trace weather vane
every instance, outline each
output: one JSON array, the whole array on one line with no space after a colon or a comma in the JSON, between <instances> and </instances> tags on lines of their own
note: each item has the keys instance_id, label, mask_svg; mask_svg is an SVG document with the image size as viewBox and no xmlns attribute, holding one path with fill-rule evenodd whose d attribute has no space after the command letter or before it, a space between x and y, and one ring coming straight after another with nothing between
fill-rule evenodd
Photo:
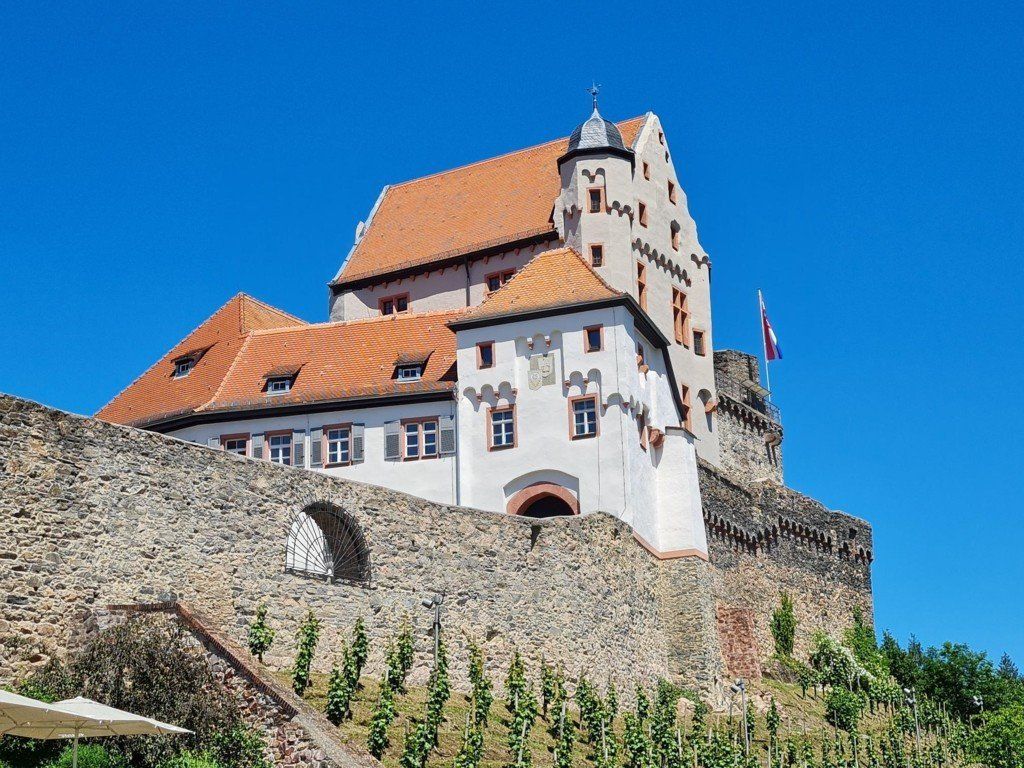
<instances>
[{"instance_id":1,"label":"weather vane","mask_svg":"<svg viewBox=\"0 0 1024 768\"><path fill-rule=\"evenodd\" d=\"M600 85L592 81L592 85L587 91L592 95L593 101L593 105L595 112L598 108L598 96L600 88Z\"/></svg>"}]
</instances>

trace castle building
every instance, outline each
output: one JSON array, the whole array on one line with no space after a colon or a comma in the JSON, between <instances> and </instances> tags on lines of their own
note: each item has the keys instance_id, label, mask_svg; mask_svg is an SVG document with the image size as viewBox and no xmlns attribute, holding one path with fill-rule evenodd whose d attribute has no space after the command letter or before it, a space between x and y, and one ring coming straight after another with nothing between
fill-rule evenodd
<instances>
[{"instance_id":1,"label":"castle building","mask_svg":"<svg viewBox=\"0 0 1024 768\"><path fill-rule=\"evenodd\" d=\"M781 481L781 421L761 385L756 360L740 353L714 350L710 290L710 260L700 245L660 119L652 113L616 124L602 118L595 103L593 114L568 137L383 189L338 273L329 284L329 322L310 324L244 295L238 294L97 413L103 420L142 427L238 454L404 491L437 502L534 517L605 512L629 523L639 541L659 558L707 557L708 550L698 477L698 460L745 480Z\"/></svg>"}]
</instances>

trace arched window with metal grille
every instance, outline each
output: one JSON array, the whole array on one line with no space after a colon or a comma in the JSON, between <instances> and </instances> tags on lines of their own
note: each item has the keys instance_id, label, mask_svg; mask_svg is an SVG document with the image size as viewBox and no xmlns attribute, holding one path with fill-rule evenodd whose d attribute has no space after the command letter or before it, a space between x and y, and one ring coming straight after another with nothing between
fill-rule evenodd
<instances>
[{"instance_id":1,"label":"arched window with metal grille","mask_svg":"<svg viewBox=\"0 0 1024 768\"><path fill-rule=\"evenodd\" d=\"M351 516L330 502L314 502L303 509L292 524L287 538L286 555L286 572L322 578L330 582L342 581L368 584L370 580L370 564L369 551L358 524Z\"/></svg>"}]
</instances>

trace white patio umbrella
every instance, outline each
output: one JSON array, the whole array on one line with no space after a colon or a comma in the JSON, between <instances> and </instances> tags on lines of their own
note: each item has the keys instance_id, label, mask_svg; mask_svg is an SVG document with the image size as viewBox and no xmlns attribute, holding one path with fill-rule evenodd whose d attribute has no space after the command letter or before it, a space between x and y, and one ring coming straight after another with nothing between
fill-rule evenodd
<instances>
[{"instance_id":1,"label":"white patio umbrella","mask_svg":"<svg viewBox=\"0 0 1024 768\"><path fill-rule=\"evenodd\" d=\"M73 766L77 767L78 742L80 738L140 735L181 735L191 733L189 730L114 708L83 697L77 697L48 705L39 702L35 703L51 709L48 719L29 720L22 724L6 729L0 728L0 733L39 739L74 739Z\"/></svg>"},{"instance_id":2,"label":"white patio umbrella","mask_svg":"<svg viewBox=\"0 0 1024 768\"><path fill-rule=\"evenodd\" d=\"M20 730L42 729L48 726L53 727L76 716L72 713L62 709L58 706L0 689L0 735L23 735Z\"/></svg>"}]
</instances>

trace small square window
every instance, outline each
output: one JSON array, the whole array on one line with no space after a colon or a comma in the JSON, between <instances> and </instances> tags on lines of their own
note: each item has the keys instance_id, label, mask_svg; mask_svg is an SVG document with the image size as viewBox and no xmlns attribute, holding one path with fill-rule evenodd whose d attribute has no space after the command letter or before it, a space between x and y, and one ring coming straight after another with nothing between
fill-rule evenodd
<instances>
[{"instance_id":1,"label":"small square window","mask_svg":"<svg viewBox=\"0 0 1024 768\"><path fill-rule=\"evenodd\" d=\"M490 444L491 449L512 448L515 444L515 424L513 407L492 410L490 416L491 427Z\"/></svg>"},{"instance_id":2,"label":"small square window","mask_svg":"<svg viewBox=\"0 0 1024 768\"><path fill-rule=\"evenodd\" d=\"M381 315L389 315L407 312L409 308L409 297L407 293L401 295L386 297L379 300L379 309Z\"/></svg>"},{"instance_id":3,"label":"small square window","mask_svg":"<svg viewBox=\"0 0 1024 768\"><path fill-rule=\"evenodd\" d=\"M591 265L595 267L599 267L603 266L603 245L597 244L590 245L590 251Z\"/></svg>"},{"instance_id":4,"label":"small square window","mask_svg":"<svg viewBox=\"0 0 1024 768\"><path fill-rule=\"evenodd\" d=\"M477 345L478 355L478 368L483 369L492 368L494 365L494 342L482 342Z\"/></svg>"},{"instance_id":5,"label":"small square window","mask_svg":"<svg viewBox=\"0 0 1024 768\"><path fill-rule=\"evenodd\" d=\"M247 456L247 445L248 441L246 437L230 438L224 437L226 438L222 438L222 447L227 452L242 456Z\"/></svg>"},{"instance_id":6,"label":"small square window","mask_svg":"<svg viewBox=\"0 0 1024 768\"><path fill-rule=\"evenodd\" d=\"M599 351L603 348L603 326L593 326L585 329L585 351L589 353Z\"/></svg>"},{"instance_id":7,"label":"small square window","mask_svg":"<svg viewBox=\"0 0 1024 768\"><path fill-rule=\"evenodd\" d=\"M670 180L668 182L668 196L670 203L675 204L677 203L677 199L676 188L675 184Z\"/></svg>"},{"instance_id":8,"label":"small square window","mask_svg":"<svg viewBox=\"0 0 1024 768\"><path fill-rule=\"evenodd\" d=\"M422 378L423 370L422 364L417 364L415 365L402 365L397 367L397 379L401 381L414 381Z\"/></svg>"},{"instance_id":9,"label":"small square window","mask_svg":"<svg viewBox=\"0 0 1024 768\"><path fill-rule=\"evenodd\" d=\"M704 332L700 330L694 330L692 333L694 353L699 356L706 356L705 337Z\"/></svg>"},{"instance_id":10,"label":"small square window","mask_svg":"<svg viewBox=\"0 0 1024 768\"><path fill-rule=\"evenodd\" d=\"M572 413L572 426L571 439L577 439L595 437L598 431L597 412L597 402L596 397L583 397L572 401L571 405Z\"/></svg>"},{"instance_id":11,"label":"small square window","mask_svg":"<svg viewBox=\"0 0 1024 768\"><path fill-rule=\"evenodd\" d=\"M643 178L649 181L650 177L650 165L646 162L642 163Z\"/></svg>"},{"instance_id":12,"label":"small square window","mask_svg":"<svg viewBox=\"0 0 1024 768\"><path fill-rule=\"evenodd\" d=\"M292 385L292 377L275 377L267 380L266 390L268 394L282 394L290 392Z\"/></svg>"},{"instance_id":13,"label":"small square window","mask_svg":"<svg viewBox=\"0 0 1024 768\"><path fill-rule=\"evenodd\" d=\"M673 222L671 226L671 244L673 249L678 251L680 249L681 237L681 231L679 225Z\"/></svg>"},{"instance_id":14,"label":"small square window","mask_svg":"<svg viewBox=\"0 0 1024 768\"><path fill-rule=\"evenodd\" d=\"M603 190L600 188L592 188L588 190L589 208L589 213L600 213L603 209Z\"/></svg>"},{"instance_id":15,"label":"small square window","mask_svg":"<svg viewBox=\"0 0 1024 768\"><path fill-rule=\"evenodd\" d=\"M291 465L292 449L292 436L289 432L289 434L269 436L267 441L269 448L269 459L272 463L276 463L284 465Z\"/></svg>"},{"instance_id":16,"label":"small square window","mask_svg":"<svg viewBox=\"0 0 1024 768\"><path fill-rule=\"evenodd\" d=\"M335 427L325 429L325 435L327 446L327 465L343 465L351 462L351 431L349 427Z\"/></svg>"},{"instance_id":17,"label":"small square window","mask_svg":"<svg viewBox=\"0 0 1024 768\"><path fill-rule=\"evenodd\" d=\"M188 375L194 367L195 361L193 358L185 358L175 362L174 378L182 378Z\"/></svg>"},{"instance_id":18,"label":"small square window","mask_svg":"<svg viewBox=\"0 0 1024 768\"><path fill-rule=\"evenodd\" d=\"M438 456L438 421L433 421L414 422L408 422L404 425L405 437L405 459L433 458Z\"/></svg>"},{"instance_id":19,"label":"small square window","mask_svg":"<svg viewBox=\"0 0 1024 768\"><path fill-rule=\"evenodd\" d=\"M638 221L640 226L647 227L648 225L648 213L646 204L642 202L638 202Z\"/></svg>"},{"instance_id":20,"label":"small square window","mask_svg":"<svg viewBox=\"0 0 1024 768\"><path fill-rule=\"evenodd\" d=\"M515 269L494 273L487 275L485 279L486 287L486 292L489 294L499 289L513 277L515 273Z\"/></svg>"}]
</instances>

